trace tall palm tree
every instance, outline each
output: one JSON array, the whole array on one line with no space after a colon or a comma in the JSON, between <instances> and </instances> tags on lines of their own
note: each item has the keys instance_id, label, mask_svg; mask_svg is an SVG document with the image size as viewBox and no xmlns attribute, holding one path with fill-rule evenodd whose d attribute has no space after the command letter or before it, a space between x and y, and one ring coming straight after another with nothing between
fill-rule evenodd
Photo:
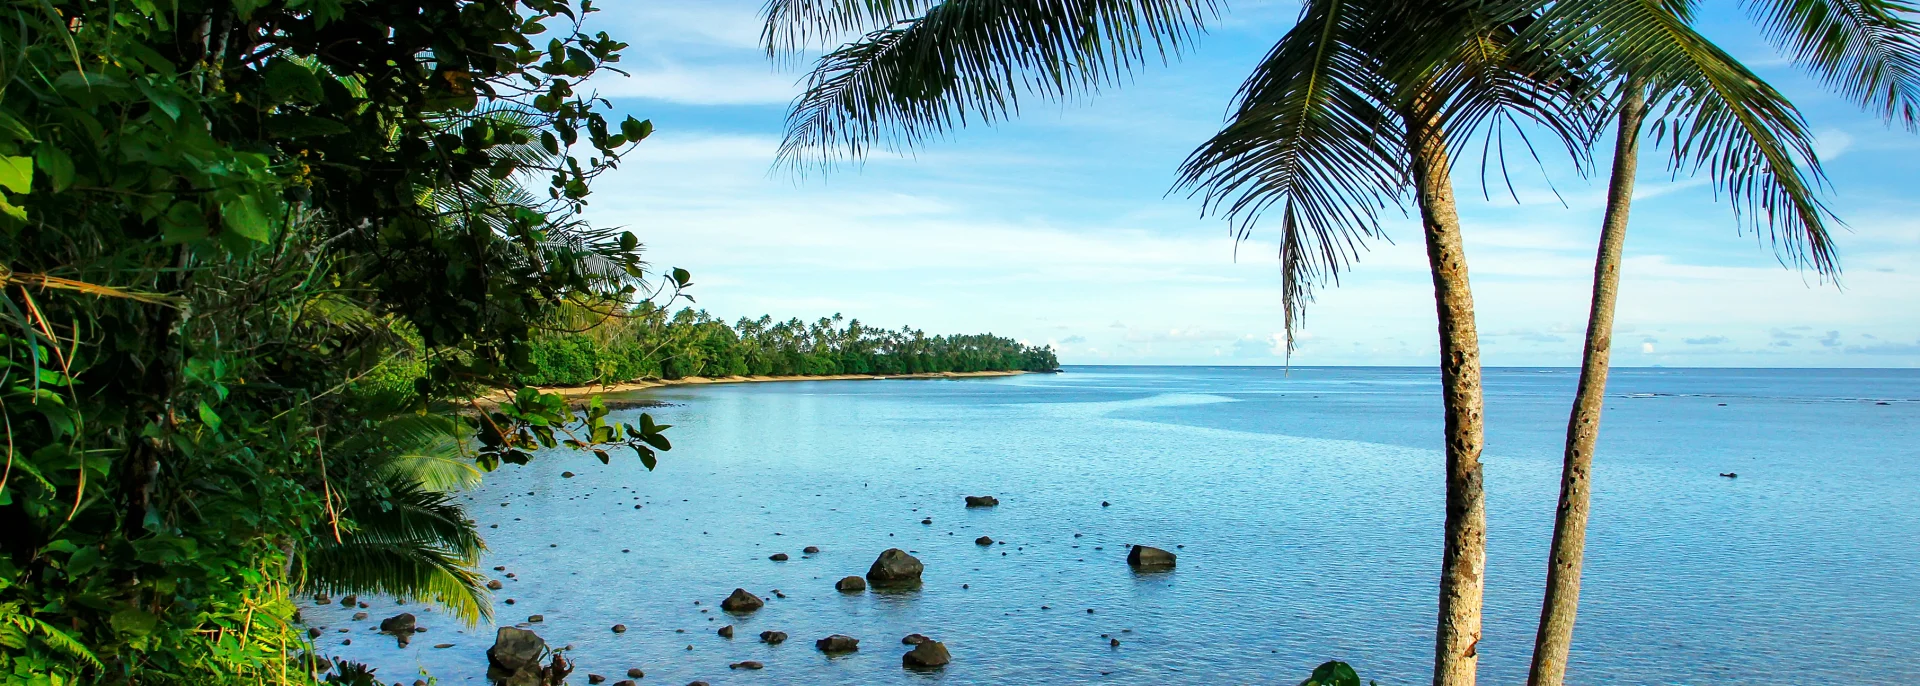
<instances>
[{"instance_id":1,"label":"tall palm tree","mask_svg":"<svg viewBox=\"0 0 1920 686\"><path fill-rule=\"evenodd\" d=\"M1588 115L1582 78L1516 49L1533 15L1530 3L1390 0L1308 0L1296 25L1285 34L1243 86L1226 127L1194 152L1182 167L1181 184L1204 196L1207 208L1236 219L1243 233L1269 208L1280 212L1282 282L1288 343L1314 287L1326 284L1348 265L1360 242L1380 235L1377 210L1411 196L1419 212L1434 284L1446 426L1446 520L1433 683L1471 684L1477 672L1485 553L1485 512L1480 457L1483 436L1479 352L1464 246L1450 179L1450 149L1484 129L1529 119L1550 131L1579 159ZM781 158L789 162L863 155L872 148L901 149L975 118L988 122L1014 113L1021 94L1063 98L1110 84L1150 57L1178 53L1216 8L1204 0L944 0L776 0L769 6L768 47L774 55L824 37L865 30L863 37L824 56L791 112Z\"/></svg>"},{"instance_id":2,"label":"tall palm tree","mask_svg":"<svg viewBox=\"0 0 1920 686\"><path fill-rule=\"evenodd\" d=\"M1828 215L1812 191L1821 170L1799 115L1784 98L1688 26L1691 4L1636 0L1566 0L1546 12L1535 36L1548 44L1539 52L1595 60L1610 70L1618 87L1615 148L1599 245L1580 377L1568 423L1561 487L1541 615L1529 678L1529 686L1557 686L1563 682L1576 614L1590 498L1590 467L1598 436L1606 383L1621 260L1645 120L1651 108L1671 153L1670 165L1676 171L1705 169L1755 231L1764 231L1790 264L1811 267L1825 279L1838 271L1825 225ZM1749 5L1769 36L1818 78L1886 118L1914 128L1920 108L1920 27L1912 21L1913 5L1895 0L1762 0Z\"/></svg>"}]
</instances>

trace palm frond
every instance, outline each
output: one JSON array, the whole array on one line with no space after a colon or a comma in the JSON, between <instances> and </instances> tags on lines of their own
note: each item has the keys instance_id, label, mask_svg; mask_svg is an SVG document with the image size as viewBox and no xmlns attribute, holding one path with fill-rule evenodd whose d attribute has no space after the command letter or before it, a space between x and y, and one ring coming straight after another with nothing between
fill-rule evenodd
<instances>
[{"instance_id":1,"label":"palm frond","mask_svg":"<svg viewBox=\"0 0 1920 686\"><path fill-rule=\"evenodd\" d=\"M16 650L25 648L30 636L38 636L41 643L54 652L79 660L96 670L104 670L104 666L96 656L77 639L47 622L21 612L19 603L0 604L0 645Z\"/></svg>"},{"instance_id":2,"label":"palm frond","mask_svg":"<svg viewBox=\"0 0 1920 686\"><path fill-rule=\"evenodd\" d=\"M1151 57L1168 60L1197 38L1206 21L1217 14L1217 0L1062 0L1050 3L1016 0L949 0L930 7L923 16L868 33L858 41L825 55L807 77L806 90L792 105L778 159L797 168L812 160L828 165L845 158L860 158L876 147L896 152L911 149L924 140L975 121L990 124L1017 112L1022 94L1061 99L1091 92L1125 77Z\"/></svg>"},{"instance_id":3,"label":"palm frond","mask_svg":"<svg viewBox=\"0 0 1920 686\"><path fill-rule=\"evenodd\" d=\"M1904 0L1748 0L1744 3L1769 39L1802 66L1837 91L1890 122L1899 122L1910 131L1920 131L1920 23L1914 20L1920 5Z\"/></svg>"},{"instance_id":4,"label":"palm frond","mask_svg":"<svg viewBox=\"0 0 1920 686\"><path fill-rule=\"evenodd\" d=\"M928 10L938 0L769 0L763 12L765 21L761 38L770 58L777 58L848 36L872 31L921 14Z\"/></svg>"},{"instance_id":5,"label":"palm frond","mask_svg":"<svg viewBox=\"0 0 1920 686\"><path fill-rule=\"evenodd\" d=\"M1785 264L1812 268L1824 277L1837 274L1838 266L1826 223L1834 218L1817 193L1825 178L1801 114L1788 100L1735 59L1693 30L1684 17L1662 0L1611 0L1558 3L1542 16L1540 45L1549 53L1589 55L1622 82L1634 77L1649 83L1650 139L1669 148L1671 168L1677 173L1707 172L1717 190L1726 195L1743 227L1763 236Z\"/></svg>"},{"instance_id":6,"label":"palm frond","mask_svg":"<svg viewBox=\"0 0 1920 686\"><path fill-rule=\"evenodd\" d=\"M409 543L354 542L316 547L305 554L304 561L307 582L303 591L336 594L383 594L415 602L430 603L443 607L470 625L491 619L491 598L479 573L457 556L433 547Z\"/></svg>"}]
</instances>

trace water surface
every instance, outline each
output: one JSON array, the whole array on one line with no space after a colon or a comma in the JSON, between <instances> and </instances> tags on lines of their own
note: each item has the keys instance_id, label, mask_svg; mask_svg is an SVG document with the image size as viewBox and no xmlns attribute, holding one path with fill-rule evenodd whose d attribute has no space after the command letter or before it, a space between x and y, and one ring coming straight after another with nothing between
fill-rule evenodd
<instances>
[{"instance_id":1,"label":"water surface","mask_svg":"<svg viewBox=\"0 0 1920 686\"><path fill-rule=\"evenodd\" d=\"M985 684L1295 683L1324 659L1344 659L1381 684L1426 684L1430 670L1443 504L1438 376L1424 369L1071 367L1066 374L959 380L836 381L665 388L650 393L676 447L649 473L629 456L603 467L591 456L557 452L493 474L470 502L492 549L484 565L513 571L495 606L502 624L544 614L535 629L555 645L571 644L580 671L621 679L630 666L646 670L644 683ZM1614 372L1594 475L1594 509L1570 682L1580 684L1920 683L1920 372L1908 370L1626 370ZM1500 369L1487 372L1489 555L1482 683L1524 682L1539 602L1573 370ZM329 628L320 645L395 679L426 671L443 683L481 683L492 627L466 628L437 612L420 613L429 630L402 651L372 627L396 609L380 600L361 623L307 601L307 615ZM841 576L861 574L885 547L908 548L927 565L918 591L842 595L831 586ZM916 631L946 642L955 662L934 674L902 671L900 637ZM1180 564L1170 573L1135 573L1123 562L1129 542L1176 550ZM745 618L725 616L716 606L736 586L767 597L768 607ZM860 653L828 659L811 642L834 632L862 638ZM965 509L967 494L996 494L999 508ZM753 638L765 629L788 632L787 644L768 647ZM728 670L743 659L766 663L762 672ZM981 534L1005 543L981 548ZM714 631L735 624L732 641Z\"/></svg>"}]
</instances>

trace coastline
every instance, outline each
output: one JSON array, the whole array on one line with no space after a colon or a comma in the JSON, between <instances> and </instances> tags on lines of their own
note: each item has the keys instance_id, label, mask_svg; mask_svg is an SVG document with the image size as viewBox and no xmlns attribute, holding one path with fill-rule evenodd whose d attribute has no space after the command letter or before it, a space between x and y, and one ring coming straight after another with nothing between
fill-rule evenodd
<instances>
[{"instance_id":1,"label":"coastline","mask_svg":"<svg viewBox=\"0 0 1920 686\"><path fill-rule=\"evenodd\" d=\"M747 383L913 379L950 379L1013 376L1035 373L1055 373L1018 370L955 372L935 372L880 375L866 374L694 377L675 379L644 379L608 384L596 384L581 386L535 387L544 392L559 394L568 400L569 404L582 404L591 396L624 393L673 386ZM615 409L665 405L661 402L639 399L610 399L605 401L608 408ZM479 399L481 403L496 403L500 396L492 396Z\"/></svg>"}]
</instances>

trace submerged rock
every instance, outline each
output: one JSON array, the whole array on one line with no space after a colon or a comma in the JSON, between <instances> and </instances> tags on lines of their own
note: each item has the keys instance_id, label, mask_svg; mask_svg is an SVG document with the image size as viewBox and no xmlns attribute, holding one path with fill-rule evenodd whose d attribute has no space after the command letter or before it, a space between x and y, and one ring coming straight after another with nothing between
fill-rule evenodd
<instances>
[{"instance_id":1,"label":"submerged rock","mask_svg":"<svg viewBox=\"0 0 1920 686\"><path fill-rule=\"evenodd\" d=\"M821 549L816 546L806 546L803 550L803 554L815 554L819 553Z\"/></svg>"},{"instance_id":2,"label":"submerged rock","mask_svg":"<svg viewBox=\"0 0 1920 686\"><path fill-rule=\"evenodd\" d=\"M788 636L785 632L775 631L763 631L760 635L760 640L765 643L772 645L777 645L787 640Z\"/></svg>"},{"instance_id":3,"label":"submerged rock","mask_svg":"<svg viewBox=\"0 0 1920 686\"><path fill-rule=\"evenodd\" d=\"M930 638L918 633L913 633L902 638L902 645L918 645L927 642Z\"/></svg>"},{"instance_id":4,"label":"submerged rock","mask_svg":"<svg viewBox=\"0 0 1920 686\"><path fill-rule=\"evenodd\" d=\"M638 668L631 668L627 670L626 676L635 679L644 678L644 672Z\"/></svg>"},{"instance_id":5,"label":"submerged rock","mask_svg":"<svg viewBox=\"0 0 1920 686\"><path fill-rule=\"evenodd\" d=\"M840 653L853 652L858 650L859 639L841 634L835 634L816 641L816 647L821 651L827 653Z\"/></svg>"},{"instance_id":6,"label":"submerged rock","mask_svg":"<svg viewBox=\"0 0 1920 686\"><path fill-rule=\"evenodd\" d=\"M588 678L588 684L599 684L606 681L606 677L602 675L589 673Z\"/></svg>"},{"instance_id":7,"label":"submerged rock","mask_svg":"<svg viewBox=\"0 0 1920 686\"><path fill-rule=\"evenodd\" d=\"M983 546L990 546L994 544L994 541L989 536L983 536L976 538L974 542L978 545Z\"/></svg>"},{"instance_id":8,"label":"submerged rock","mask_svg":"<svg viewBox=\"0 0 1920 686\"><path fill-rule=\"evenodd\" d=\"M872 565L866 575L866 579L876 586L894 584L902 584L920 582L924 565L916 558L899 548L890 548L882 553Z\"/></svg>"},{"instance_id":9,"label":"submerged rock","mask_svg":"<svg viewBox=\"0 0 1920 686\"><path fill-rule=\"evenodd\" d=\"M731 595L722 601L721 606L723 610L730 612L753 612L763 607L765 601L741 588L736 588Z\"/></svg>"},{"instance_id":10,"label":"submerged rock","mask_svg":"<svg viewBox=\"0 0 1920 686\"><path fill-rule=\"evenodd\" d=\"M865 591L867 584L863 578L856 576L847 576L835 583L835 589L845 592L854 592Z\"/></svg>"},{"instance_id":11,"label":"submerged rock","mask_svg":"<svg viewBox=\"0 0 1920 686\"><path fill-rule=\"evenodd\" d=\"M920 669L941 667L949 663L951 659L950 653L940 641L927 640L918 644L902 657L903 667L911 669Z\"/></svg>"},{"instance_id":12,"label":"submerged rock","mask_svg":"<svg viewBox=\"0 0 1920 686\"><path fill-rule=\"evenodd\" d=\"M787 561L790 557L785 553L776 553L769 556L770 560L778 562L783 561Z\"/></svg>"},{"instance_id":13,"label":"submerged rock","mask_svg":"<svg viewBox=\"0 0 1920 686\"><path fill-rule=\"evenodd\" d=\"M734 628L731 624L720 628L716 633L721 637L730 639L734 637Z\"/></svg>"},{"instance_id":14,"label":"submerged rock","mask_svg":"<svg viewBox=\"0 0 1920 686\"><path fill-rule=\"evenodd\" d=\"M749 660L730 664L729 669L736 669L759 670L764 667L763 663L756 661Z\"/></svg>"},{"instance_id":15,"label":"submerged rock","mask_svg":"<svg viewBox=\"0 0 1920 686\"><path fill-rule=\"evenodd\" d=\"M1175 565L1176 557L1174 553L1162 549L1141 545L1133 545L1127 559L1129 565L1135 567L1171 567Z\"/></svg>"},{"instance_id":16,"label":"submerged rock","mask_svg":"<svg viewBox=\"0 0 1920 686\"><path fill-rule=\"evenodd\" d=\"M412 634L416 627L416 617L410 613L401 613L392 617L382 620L380 624L380 631L384 633L401 634Z\"/></svg>"},{"instance_id":17,"label":"submerged rock","mask_svg":"<svg viewBox=\"0 0 1920 686\"><path fill-rule=\"evenodd\" d=\"M966 507L992 507L997 506L999 502L996 497L990 495L986 496L965 496Z\"/></svg>"},{"instance_id":18,"label":"submerged rock","mask_svg":"<svg viewBox=\"0 0 1920 686\"><path fill-rule=\"evenodd\" d=\"M342 598L340 602L342 607L354 607L358 602L357 595L347 595Z\"/></svg>"}]
</instances>

